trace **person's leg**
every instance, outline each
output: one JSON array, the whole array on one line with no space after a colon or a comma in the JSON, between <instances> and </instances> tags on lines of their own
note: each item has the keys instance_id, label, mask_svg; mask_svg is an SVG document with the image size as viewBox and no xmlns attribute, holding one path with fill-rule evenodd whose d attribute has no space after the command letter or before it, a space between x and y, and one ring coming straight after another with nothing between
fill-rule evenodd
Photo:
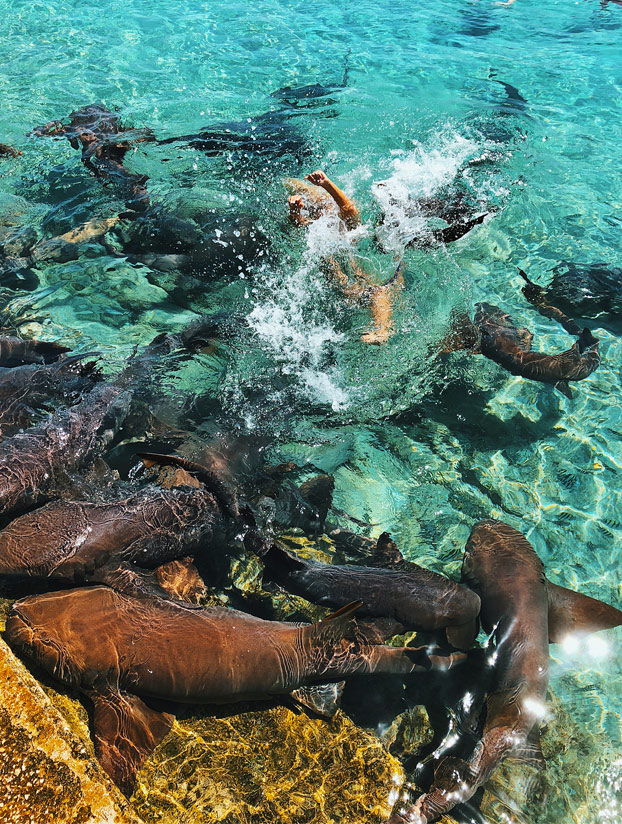
<instances>
[{"instance_id":1,"label":"person's leg","mask_svg":"<svg viewBox=\"0 0 622 824\"><path fill-rule=\"evenodd\" d=\"M369 304L374 324L373 328L360 337L363 342L371 344L381 344L386 342L395 332L393 321L393 311L397 296L404 286L403 276L399 272L389 284L382 286L372 286L369 291Z\"/></svg>"}]
</instances>

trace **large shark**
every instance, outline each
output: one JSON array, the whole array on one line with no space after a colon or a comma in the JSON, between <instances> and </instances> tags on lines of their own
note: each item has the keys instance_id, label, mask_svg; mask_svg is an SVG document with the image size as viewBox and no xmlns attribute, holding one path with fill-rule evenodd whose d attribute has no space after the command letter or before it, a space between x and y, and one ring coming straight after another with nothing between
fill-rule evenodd
<instances>
[{"instance_id":1,"label":"large shark","mask_svg":"<svg viewBox=\"0 0 622 824\"><path fill-rule=\"evenodd\" d=\"M268 621L227 608L193 609L157 598L134 598L105 587L92 587L34 596L15 603L7 620L6 637L10 643L60 681L87 694L94 703L93 723L96 751L104 769L125 792L130 794L138 767L171 727L172 716L149 706L153 699L196 704L228 703L291 694L301 702L329 715L335 711L335 683L354 673L389 673L406 674L431 665L424 649L400 648L371 643L358 631L352 616L361 602L348 605L317 624L305 625Z\"/></svg>"},{"instance_id":2,"label":"large shark","mask_svg":"<svg viewBox=\"0 0 622 824\"><path fill-rule=\"evenodd\" d=\"M478 632L479 598L472 590L437 573L404 560L396 546L387 533L380 535L372 562L377 566L339 565L327 564L301 558L274 543L266 545L249 531L245 540L246 546L258 554L270 570L285 587L314 602L327 606L334 606L357 597L362 603L359 615L375 618L389 618L397 622L401 629L443 632L450 644L458 648L469 648Z\"/></svg>"},{"instance_id":3,"label":"large shark","mask_svg":"<svg viewBox=\"0 0 622 824\"><path fill-rule=\"evenodd\" d=\"M66 410L55 413L41 423L3 441L0 445L0 515L4 516L17 510L26 508L40 501L63 473L81 468L101 455L118 430L129 411L131 392L115 384L101 383L90 392L76 405Z\"/></svg>"},{"instance_id":4,"label":"large shark","mask_svg":"<svg viewBox=\"0 0 622 824\"><path fill-rule=\"evenodd\" d=\"M93 352L82 355L74 355L48 365L26 365L9 368L0 368L0 438L5 438L20 427L28 426L36 409L40 409L52 400L65 401L70 404L76 402L84 392L93 387L100 377L93 361L82 365L81 361L93 355Z\"/></svg>"},{"instance_id":5,"label":"large shark","mask_svg":"<svg viewBox=\"0 0 622 824\"><path fill-rule=\"evenodd\" d=\"M184 557L192 552L208 548L225 531L217 500L203 487L182 486L171 489L163 489L152 485L128 497L107 503L80 501L55 501L15 519L0 534L0 581L19 584L25 579L56 582L61 585L99 582L131 592L154 591L155 584L144 570Z\"/></svg>"},{"instance_id":6,"label":"large shark","mask_svg":"<svg viewBox=\"0 0 622 824\"><path fill-rule=\"evenodd\" d=\"M490 520L477 523L473 528L466 547L461 578L481 597L481 623L484 631L495 634L493 682L486 703L486 713L482 737L468 760L446 756L436 766L432 787L412 807L399 811L388 824L428 824L451 810L455 805L469 800L501 761L508 756L542 764L544 760L539 746L539 728L545 712L545 702L549 676L549 642L558 643L569 637L622 625L622 612L610 605L547 581L542 563L531 545L520 532L499 521Z\"/></svg>"}]
</instances>

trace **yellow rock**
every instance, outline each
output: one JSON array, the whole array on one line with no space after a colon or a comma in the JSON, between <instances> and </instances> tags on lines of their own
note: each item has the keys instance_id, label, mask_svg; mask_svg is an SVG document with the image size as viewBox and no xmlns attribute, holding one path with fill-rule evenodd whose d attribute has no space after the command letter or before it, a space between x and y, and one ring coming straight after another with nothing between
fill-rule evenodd
<instances>
[{"instance_id":1,"label":"yellow rock","mask_svg":"<svg viewBox=\"0 0 622 824\"><path fill-rule=\"evenodd\" d=\"M341 824L349 822L376 824L388 817L405 778L401 765L383 747L377 738L359 729L341 711L330 721L310 718L281 706L241 712L239 706L230 708L236 715L206 714L179 721L139 772L139 785L132 799L133 805L146 822L162 824L213 824L226 821L230 824Z\"/></svg>"},{"instance_id":2,"label":"yellow rock","mask_svg":"<svg viewBox=\"0 0 622 824\"><path fill-rule=\"evenodd\" d=\"M4 643L0 640L0 682L2 686L2 701L0 709L0 821L4 824L140 824L140 821L100 767L83 737L69 726L38 683ZM89 728L77 726L81 733Z\"/></svg>"}]
</instances>

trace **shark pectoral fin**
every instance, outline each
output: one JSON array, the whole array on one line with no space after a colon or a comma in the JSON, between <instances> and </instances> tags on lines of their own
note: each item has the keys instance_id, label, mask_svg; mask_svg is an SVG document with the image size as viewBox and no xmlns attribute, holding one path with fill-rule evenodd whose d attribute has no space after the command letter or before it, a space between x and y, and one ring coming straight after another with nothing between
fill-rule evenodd
<instances>
[{"instance_id":1,"label":"shark pectoral fin","mask_svg":"<svg viewBox=\"0 0 622 824\"><path fill-rule=\"evenodd\" d=\"M174 719L172 715L151 709L139 697L109 688L102 692L96 691L89 694L94 706L93 724L96 754L103 768L125 795L129 797L132 793L136 774L146 759L170 730Z\"/></svg>"},{"instance_id":2,"label":"shark pectoral fin","mask_svg":"<svg viewBox=\"0 0 622 824\"><path fill-rule=\"evenodd\" d=\"M574 591L559 586L547 581L549 597L548 626L550 643L561 643L570 636L574 634L585 634L622 625L622 611L612 606L598 600Z\"/></svg>"},{"instance_id":3,"label":"shark pectoral fin","mask_svg":"<svg viewBox=\"0 0 622 824\"><path fill-rule=\"evenodd\" d=\"M479 620L476 616L474 620L468 623L456 626L447 627L445 632L448 643L452 646L458 649L468 649L472 646L474 641L477 636L479 629Z\"/></svg>"},{"instance_id":4,"label":"shark pectoral fin","mask_svg":"<svg viewBox=\"0 0 622 824\"><path fill-rule=\"evenodd\" d=\"M553 386L569 399L574 399L568 382L564 380L565 381L559 381Z\"/></svg>"},{"instance_id":5,"label":"shark pectoral fin","mask_svg":"<svg viewBox=\"0 0 622 824\"><path fill-rule=\"evenodd\" d=\"M305 629L315 640L331 644L336 644L344 639L353 637L356 627L353 615L362 605L363 601L354 601L341 608L335 612L329 615L321 621L309 626Z\"/></svg>"},{"instance_id":6,"label":"shark pectoral fin","mask_svg":"<svg viewBox=\"0 0 622 824\"><path fill-rule=\"evenodd\" d=\"M197 605L201 603L207 592L205 584L191 558L187 557L182 559L174 560L162 565L155 570L155 575L158 585L174 598Z\"/></svg>"},{"instance_id":7,"label":"shark pectoral fin","mask_svg":"<svg viewBox=\"0 0 622 824\"><path fill-rule=\"evenodd\" d=\"M454 652L454 653L438 655L434 654L428 654L429 668L435 671L444 672L452 668L465 662L468 657L466 652Z\"/></svg>"},{"instance_id":8,"label":"shark pectoral fin","mask_svg":"<svg viewBox=\"0 0 622 824\"><path fill-rule=\"evenodd\" d=\"M297 703L317 714L323 717L332 718L339 708L342 693L346 682L341 680L340 682L321 684L298 688L289 694Z\"/></svg>"}]
</instances>

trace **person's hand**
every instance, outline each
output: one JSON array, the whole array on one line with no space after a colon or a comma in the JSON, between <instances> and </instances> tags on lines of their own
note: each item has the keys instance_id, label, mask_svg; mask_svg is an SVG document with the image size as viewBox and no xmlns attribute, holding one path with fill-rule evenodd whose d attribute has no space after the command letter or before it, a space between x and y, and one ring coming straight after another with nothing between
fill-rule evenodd
<instances>
[{"instance_id":1,"label":"person's hand","mask_svg":"<svg viewBox=\"0 0 622 824\"><path fill-rule=\"evenodd\" d=\"M295 225L300 226L304 225L310 221L303 215L304 201L300 195L293 195L288 198L289 216L290 221Z\"/></svg>"},{"instance_id":2,"label":"person's hand","mask_svg":"<svg viewBox=\"0 0 622 824\"><path fill-rule=\"evenodd\" d=\"M324 172L320 170L310 173L304 178L313 184L318 186L323 187L330 181Z\"/></svg>"}]
</instances>

